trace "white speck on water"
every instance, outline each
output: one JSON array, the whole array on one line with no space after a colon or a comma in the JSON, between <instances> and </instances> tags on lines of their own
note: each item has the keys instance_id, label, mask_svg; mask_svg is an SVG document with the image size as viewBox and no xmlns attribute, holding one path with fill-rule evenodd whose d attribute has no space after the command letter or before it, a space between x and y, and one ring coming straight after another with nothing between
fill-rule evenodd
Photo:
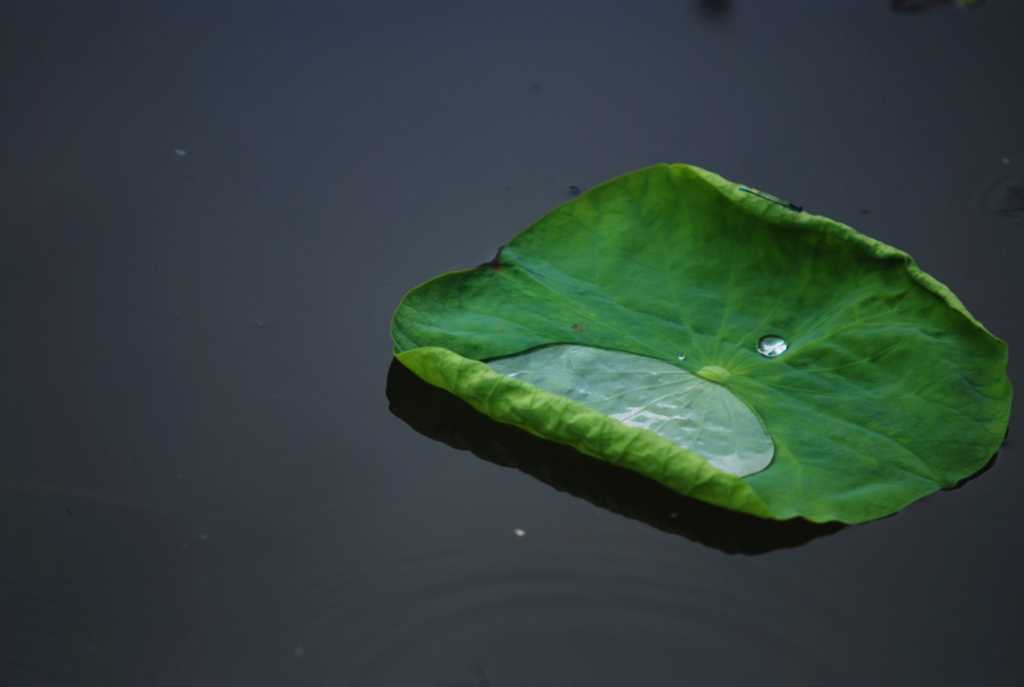
<instances>
[{"instance_id":1,"label":"white speck on water","mask_svg":"<svg viewBox=\"0 0 1024 687\"><path fill-rule=\"evenodd\" d=\"M174 154L179 158L184 158L188 156L189 152L187 149L178 147L179 148L174 148Z\"/></svg>"},{"instance_id":2,"label":"white speck on water","mask_svg":"<svg viewBox=\"0 0 1024 687\"><path fill-rule=\"evenodd\" d=\"M757 351L763 356L769 358L777 357L783 354L788 348L788 343L779 336L770 334L761 337L757 344Z\"/></svg>"},{"instance_id":3,"label":"white speck on water","mask_svg":"<svg viewBox=\"0 0 1024 687\"><path fill-rule=\"evenodd\" d=\"M516 537L521 537L519 538L525 537L526 533L525 529L515 528L513 531Z\"/></svg>"},{"instance_id":4,"label":"white speck on water","mask_svg":"<svg viewBox=\"0 0 1024 687\"><path fill-rule=\"evenodd\" d=\"M677 356L677 360L682 361L686 359L686 355L682 353L681 353Z\"/></svg>"},{"instance_id":5,"label":"white speck on water","mask_svg":"<svg viewBox=\"0 0 1024 687\"><path fill-rule=\"evenodd\" d=\"M297 658L303 657L305 652L304 647L300 645L301 646L296 646L293 650L293 656Z\"/></svg>"}]
</instances>

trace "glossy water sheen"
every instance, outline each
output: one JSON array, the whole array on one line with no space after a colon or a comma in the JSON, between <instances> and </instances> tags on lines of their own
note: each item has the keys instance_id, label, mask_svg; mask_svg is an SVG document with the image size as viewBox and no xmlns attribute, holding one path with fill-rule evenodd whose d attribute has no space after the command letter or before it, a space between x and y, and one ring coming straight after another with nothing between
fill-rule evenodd
<instances>
[{"instance_id":1,"label":"glossy water sheen","mask_svg":"<svg viewBox=\"0 0 1024 687\"><path fill-rule=\"evenodd\" d=\"M630 426L648 429L673 442L702 456L718 469L740 476L756 473L770 464L774 449L772 441L751 410L724 387L664 362L632 354L576 345L555 345L488 362L496 371L587 405Z\"/></svg>"},{"instance_id":2,"label":"glossy water sheen","mask_svg":"<svg viewBox=\"0 0 1024 687\"><path fill-rule=\"evenodd\" d=\"M6 2L4 135L3 331L0 493L0 685L133 687L143 685L561 686L767 685L849 687L896 685L1017 687L1024 670L1022 635L1024 413L1015 412L1008 444L990 473L888 519L812 539L764 536L772 521L737 518L675 495L654 482L501 426L467 427L468 406L396 386L391 404L422 415L414 426L391 414L385 396L391 311L406 288L438 272L487 261L510 235L568 198L567 185L586 186L660 159L702 163L906 249L949 284L992 331L1010 343L1011 377L1023 380L1024 231L981 199L993 180L1024 175L1024 89L1020 88L1022 2L991 2L970 13L945 4L917 15L894 15L886 2L769 2L554 3L246 3L68 3ZM794 362L801 345L781 314L762 312L741 344L752 359L759 336L780 333L794 348L766 365ZM681 324L676 353L696 362L706 353Z\"/></svg>"},{"instance_id":3,"label":"glossy water sheen","mask_svg":"<svg viewBox=\"0 0 1024 687\"><path fill-rule=\"evenodd\" d=\"M767 335L762 337L758 342L757 347L758 352L764 357L773 358L782 355L788 348L787 342L782 338L775 335Z\"/></svg>"}]
</instances>

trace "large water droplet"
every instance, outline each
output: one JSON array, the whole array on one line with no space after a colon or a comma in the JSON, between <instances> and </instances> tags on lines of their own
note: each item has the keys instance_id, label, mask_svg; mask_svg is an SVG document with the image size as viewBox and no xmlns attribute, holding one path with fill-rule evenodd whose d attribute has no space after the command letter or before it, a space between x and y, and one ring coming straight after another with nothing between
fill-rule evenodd
<instances>
[{"instance_id":1,"label":"large water droplet","mask_svg":"<svg viewBox=\"0 0 1024 687\"><path fill-rule=\"evenodd\" d=\"M786 341L777 335L765 335L760 338L757 344L757 350L762 356L770 358L778 357L788 349L788 345Z\"/></svg>"},{"instance_id":2,"label":"large water droplet","mask_svg":"<svg viewBox=\"0 0 1024 687\"><path fill-rule=\"evenodd\" d=\"M775 447L759 420L745 404L731 393L725 384L730 378L729 370L718 366L701 366L696 376L684 369L683 365L618 351L564 344L543 347L487 362L493 370L550 394L555 394L582 405L630 428L644 429L707 460L713 467L739 477L760 472L771 463ZM688 367L698 367L700 361L695 361Z\"/></svg>"}]
</instances>

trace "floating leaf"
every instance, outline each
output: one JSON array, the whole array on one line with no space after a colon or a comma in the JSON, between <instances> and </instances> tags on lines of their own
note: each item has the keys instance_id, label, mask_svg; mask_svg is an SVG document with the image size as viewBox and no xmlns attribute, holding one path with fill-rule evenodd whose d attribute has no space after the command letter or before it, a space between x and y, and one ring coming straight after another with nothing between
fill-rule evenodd
<instances>
[{"instance_id":1,"label":"floating leaf","mask_svg":"<svg viewBox=\"0 0 1024 687\"><path fill-rule=\"evenodd\" d=\"M922 271L908 255L841 224L689 165L659 165L614 179L561 206L511 241L490 264L438 277L409 292L394 315L392 333L397 359L421 378L464 399L485 415L653 478L679 492L717 505L765 517L855 523L891 514L916 499L956 483L982 468L999 447L1008 423L1011 390L1006 375L1006 346L974 319L947 288ZM753 418L773 445L768 466L750 462ZM620 380L602 379L595 356L612 356L636 366L616 364ZM557 354L568 349L584 356L587 368L570 374ZM675 420L660 425L629 422L646 411L667 417L678 410ZM636 379L646 374L676 410L667 409L655 388L645 397ZM702 417L713 439L701 443L690 425ZM614 396L641 408L635 416L607 401ZM580 390L606 398L590 404Z\"/></svg>"}]
</instances>

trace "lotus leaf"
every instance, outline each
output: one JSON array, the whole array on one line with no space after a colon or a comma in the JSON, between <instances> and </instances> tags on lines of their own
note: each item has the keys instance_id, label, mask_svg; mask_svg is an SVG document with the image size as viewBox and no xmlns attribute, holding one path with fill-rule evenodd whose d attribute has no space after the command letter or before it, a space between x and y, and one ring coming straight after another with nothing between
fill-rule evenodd
<instances>
[{"instance_id":1,"label":"lotus leaf","mask_svg":"<svg viewBox=\"0 0 1024 687\"><path fill-rule=\"evenodd\" d=\"M1011 401L1006 345L975 319L949 289L921 270L909 255L844 225L690 165L652 166L606 182L557 208L506 244L491 263L439 276L408 292L393 316L392 333L396 358L419 377L464 399L484 415L642 474L693 498L766 518L856 523L888 515L939 489L951 488L986 465L1005 437Z\"/></svg>"}]
</instances>

